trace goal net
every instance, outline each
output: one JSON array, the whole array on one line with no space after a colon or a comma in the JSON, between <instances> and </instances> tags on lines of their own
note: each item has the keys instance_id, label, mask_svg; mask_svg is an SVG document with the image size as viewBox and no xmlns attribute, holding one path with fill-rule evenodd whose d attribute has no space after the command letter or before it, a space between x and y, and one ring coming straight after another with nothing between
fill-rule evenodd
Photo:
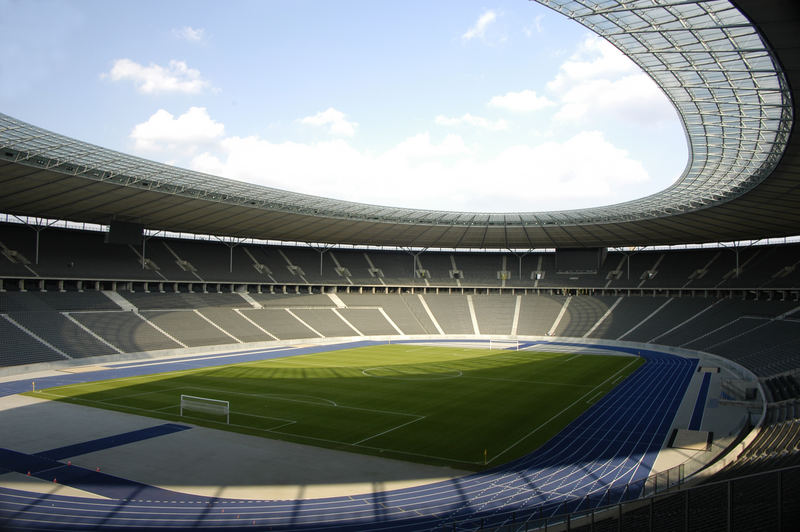
<instances>
[{"instance_id":1,"label":"goal net","mask_svg":"<svg viewBox=\"0 0 800 532\"><path fill-rule=\"evenodd\" d=\"M192 411L218 415L225 418L225 422L229 424L230 407L228 401L214 399L187 395L181 395L180 402L180 416L184 416L184 411Z\"/></svg>"},{"instance_id":2,"label":"goal net","mask_svg":"<svg viewBox=\"0 0 800 532\"><path fill-rule=\"evenodd\" d=\"M519 340L497 339L493 339L489 338L489 350L512 350L519 351Z\"/></svg>"}]
</instances>

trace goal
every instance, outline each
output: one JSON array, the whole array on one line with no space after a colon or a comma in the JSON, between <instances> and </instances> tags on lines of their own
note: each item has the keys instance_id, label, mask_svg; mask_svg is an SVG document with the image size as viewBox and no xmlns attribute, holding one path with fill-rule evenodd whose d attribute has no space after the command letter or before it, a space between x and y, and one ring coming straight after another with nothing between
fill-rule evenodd
<instances>
[{"instance_id":1,"label":"goal","mask_svg":"<svg viewBox=\"0 0 800 532\"><path fill-rule=\"evenodd\" d=\"M511 350L518 351L520 347L519 346L519 340L499 339L495 339L489 338L489 350Z\"/></svg>"},{"instance_id":2,"label":"goal","mask_svg":"<svg viewBox=\"0 0 800 532\"><path fill-rule=\"evenodd\" d=\"M212 414L216 414L225 418L227 424L229 424L230 408L228 401L214 399L187 395L181 395L180 400L180 416L184 416L184 411L191 411L208 413Z\"/></svg>"}]
</instances>

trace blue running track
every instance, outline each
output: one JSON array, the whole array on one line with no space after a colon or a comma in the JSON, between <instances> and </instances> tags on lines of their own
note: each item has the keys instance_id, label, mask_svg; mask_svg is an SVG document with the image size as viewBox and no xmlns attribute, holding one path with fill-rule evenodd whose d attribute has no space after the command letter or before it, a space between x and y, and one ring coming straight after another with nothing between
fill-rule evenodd
<instances>
[{"instance_id":1,"label":"blue running track","mask_svg":"<svg viewBox=\"0 0 800 532\"><path fill-rule=\"evenodd\" d=\"M544 344L593 348L641 355L647 362L537 451L494 469L457 479L410 488L366 495L290 501L247 501L198 497L151 488L158 491L140 491L148 497L128 496L109 500L39 494L0 487L0 528L32 530L51 529L65 530L174 529L218 528L263 530L431 530L452 529L455 522L462 529L496 526L520 519L546 517L637 497L662 446L699 361L644 349L554 342L532 342L526 345ZM344 345L237 352L214 357L205 356L174 362L120 363L112 370L37 380L37 388L70 383L295 355L372 344L376 342L358 342ZM30 390L30 381L0 384L0 395ZM37 457L62 465L51 457Z\"/></svg>"}]
</instances>

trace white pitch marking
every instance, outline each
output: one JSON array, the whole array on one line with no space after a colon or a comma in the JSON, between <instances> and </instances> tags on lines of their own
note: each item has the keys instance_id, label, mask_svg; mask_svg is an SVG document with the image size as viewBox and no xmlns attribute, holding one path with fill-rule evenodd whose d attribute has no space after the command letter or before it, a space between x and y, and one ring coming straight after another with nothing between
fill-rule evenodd
<instances>
[{"instance_id":1,"label":"white pitch marking","mask_svg":"<svg viewBox=\"0 0 800 532\"><path fill-rule=\"evenodd\" d=\"M331 401L334 404L330 405L321 403L310 403L324 407L334 407L362 411L394 415L398 415L415 417L418 415L400 412L371 409L359 407L341 405ZM211 391L220 393L224 393L243 396L247 396L264 398L265 394L252 394L212 388L198 387L187 386L187 387L176 388L176 390L196 390Z\"/></svg>"},{"instance_id":2,"label":"white pitch marking","mask_svg":"<svg viewBox=\"0 0 800 532\"><path fill-rule=\"evenodd\" d=\"M113 400L122 399L138 396L164 392L167 393L182 389L182 386L177 388L165 388L132 394L122 395L117 395L113 396ZM108 402L106 401L100 401L103 402Z\"/></svg>"},{"instance_id":3,"label":"white pitch marking","mask_svg":"<svg viewBox=\"0 0 800 532\"><path fill-rule=\"evenodd\" d=\"M419 421L427 416L419 416L418 418L407 422L374 435L363 439L352 444L353 445L358 445L369 440L393 431L415 422Z\"/></svg>"},{"instance_id":4,"label":"white pitch marking","mask_svg":"<svg viewBox=\"0 0 800 532\"><path fill-rule=\"evenodd\" d=\"M336 402L325 398L313 396L297 394L263 394L262 397L291 402L295 402L315 405L328 406L339 406ZM303 397L317 400L318 402L299 399L295 397Z\"/></svg>"},{"instance_id":5,"label":"white pitch marking","mask_svg":"<svg viewBox=\"0 0 800 532\"><path fill-rule=\"evenodd\" d=\"M287 425L283 425L270 429L262 429L244 425L228 424L211 420L204 420L204 422L226 426L235 426L257 431L284 435L299 439L305 439L349 446L357 446L349 442L328 439L304 435L294 434L276 430ZM388 452L403 455L416 456L439 460L444 462L468 464L482 464L482 461L469 461L439 456L400 450L376 447L367 445L358 445L358 447L384 452ZM103 404L100 402L45 392L36 392L42 395L49 395L53 397L66 398L73 399L78 402ZM418 417L417 415L397 412L391 412L353 407L343 407L354 409L382 413ZM125 409L134 410L145 412L153 412L153 410L147 410L139 408L126 406ZM277 418L267 418L270 419L279 419Z\"/></svg>"},{"instance_id":6,"label":"white pitch marking","mask_svg":"<svg viewBox=\"0 0 800 532\"><path fill-rule=\"evenodd\" d=\"M596 398L602 394L602 391L603 390L599 391L590 397L586 402L586 404L591 404L595 399Z\"/></svg>"}]
</instances>

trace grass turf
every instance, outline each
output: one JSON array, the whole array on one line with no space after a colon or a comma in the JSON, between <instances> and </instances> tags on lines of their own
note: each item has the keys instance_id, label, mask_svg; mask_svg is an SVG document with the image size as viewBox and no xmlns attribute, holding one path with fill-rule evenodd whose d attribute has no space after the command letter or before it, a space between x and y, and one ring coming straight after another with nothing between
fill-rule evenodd
<instances>
[{"instance_id":1,"label":"grass turf","mask_svg":"<svg viewBox=\"0 0 800 532\"><path fill-rule=\"evenodd\" d=\"M394 344L359 348L207 368L65 386L27 393L29 395L302 443L477 471L505 462L535 450L644 362L633 357L471 349ZM186 412L179 417L180 394L230 401L230 425L221 416L202 412Z\"/></svg>"}]
</instances>

